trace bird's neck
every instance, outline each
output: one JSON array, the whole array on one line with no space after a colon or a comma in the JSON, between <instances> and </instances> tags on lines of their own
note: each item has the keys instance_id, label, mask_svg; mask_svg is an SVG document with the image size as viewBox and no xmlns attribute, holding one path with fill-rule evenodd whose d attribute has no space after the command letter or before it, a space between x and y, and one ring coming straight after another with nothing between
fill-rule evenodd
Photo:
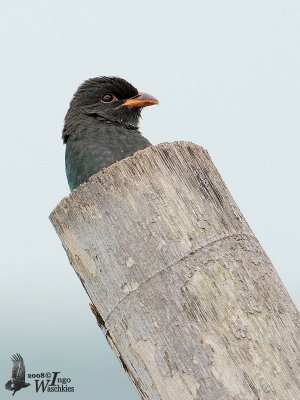
<instances>
[{"instance_id":1,"label":"bird's neck","mask_svg":"<svg viewBox=\"0 0 300 400\"><path fill-rule=\"evenodd\" d=\"M135 132L140 134L138 127L127 123L115 121L111 121L108 119L102 117L98 115L86 115L79 118L69 119L65 124L63 131L63 140L65 144L71 136L74 141L82 137L93 136L97 136L102 133L108 134L113 132L115 133L127 131Z\"/></svg>"},{"instance_id":2,"label":"bird's neck","mask_svg":"<svg viewBox=\"0 0 300 400\"><path fill-rule=\"evenodd\" d=\"M138 130L138 128L136 125L128 123L128 122L121 121L117 121L111 120L101 116L102 115L95 114L95 119L101 123L117 125L118 126L122 126L128 129L131 129Z\"/></svg>"}]
</instances>

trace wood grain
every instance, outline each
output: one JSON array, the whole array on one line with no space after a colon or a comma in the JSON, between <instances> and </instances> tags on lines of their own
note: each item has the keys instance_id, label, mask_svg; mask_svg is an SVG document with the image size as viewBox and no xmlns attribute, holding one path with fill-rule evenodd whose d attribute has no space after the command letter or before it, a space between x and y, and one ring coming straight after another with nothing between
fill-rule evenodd
<instances>
[{"instance_id":1,"label":"wood grain","mask_svg":"<svg viewBox=\"0 0 300 400\"><path fill-rule=\"evenodd\" d=\"M142 399L161 400L255 400L300 400L299 315L270 261L242 215L206 151L193 143L177 142L149 147L93 176L89 181L75 190L56 207L50 218L62 242L71 263L92 301L92 309L111 346L136 386Z\"/></svg>"}]
</instances>

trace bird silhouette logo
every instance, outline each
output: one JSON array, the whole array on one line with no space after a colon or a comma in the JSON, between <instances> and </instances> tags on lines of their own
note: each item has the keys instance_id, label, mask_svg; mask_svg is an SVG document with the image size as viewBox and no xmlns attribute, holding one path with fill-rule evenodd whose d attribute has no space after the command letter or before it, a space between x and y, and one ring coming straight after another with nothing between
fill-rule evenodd
<instances>
[{"instance_id":1,"label":"bird silhouette logo","mask_svg":"<svg viewBox=\"0 0 300 400\"><path fill-rule=\"evenodd\" d=\"M12 355L11 360L13 364L12 371L12 376L10 380L5 384L5 388L8 390L13 391L13 395L18 391L23 388L27 387L31 384L25 382L25 367L24 362L22 357L19 353L15 353L17 354Z\"/></svg>"}]
</instances>

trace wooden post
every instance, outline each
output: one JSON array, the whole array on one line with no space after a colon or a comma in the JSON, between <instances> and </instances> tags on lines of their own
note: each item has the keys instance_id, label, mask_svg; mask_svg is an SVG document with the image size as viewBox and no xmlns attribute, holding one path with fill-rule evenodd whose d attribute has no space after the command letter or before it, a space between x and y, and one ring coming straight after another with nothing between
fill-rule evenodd
<instances>
[{"instance_id":1,"label":"wooden post","mask_svg":"<svg viewBox=\"0 0 300 400\"><path fill-rule=\"evenodd\" d=\"M286 400L300 400L300 342L299 315L270 261L246 222L205 150L192 143L178 142L149 147L93 176L87 184L83 184L60 203L50 217L72 264L93 303L91 307L109 342L140 393L142 399L159 400L251 400L255 399Z\"/></svg>"}]
</instances>

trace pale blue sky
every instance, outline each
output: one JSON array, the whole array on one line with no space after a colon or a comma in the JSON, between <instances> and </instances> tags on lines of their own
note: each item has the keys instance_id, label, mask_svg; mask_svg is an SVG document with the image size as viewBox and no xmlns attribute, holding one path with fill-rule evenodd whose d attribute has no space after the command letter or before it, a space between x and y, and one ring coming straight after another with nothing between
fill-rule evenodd
<instances>
[{"instance_id":1,"label":"pale blue sky","mask_svg":"<svg viewBox=\"0 0 300 400\"><path fill-rule=\"evenodd\" d=\"M64 171L64 148L60 139L64 116L73 93L83 80L100 75L118 75L128 80L140 90L151 94L160 100L160 105L144 110L141 131L153 143L180 140L192 141L207 149L248 222L270 257L296 304L300 305L300 267L298 258L300 217L299 208L300 56L300 2L291 0L211 1L130 0L109 2L102 0L32 1L0 2L2 163L2 204L0 310L1 314L0 353L0 397L7 400L12 395L2 387L10 376L10 355L19 351L25 359L27 371L33 373L60 370L65 377L70 377L75 387L74 394L44 394L45 398L122 400L137 399L135 392L107 344L88 307L89 300L72 268L48 219L49 213L69 191ZM15 394L21 399L32 399L34 389L30 387Z\"/></svg>"}]
</instances>

